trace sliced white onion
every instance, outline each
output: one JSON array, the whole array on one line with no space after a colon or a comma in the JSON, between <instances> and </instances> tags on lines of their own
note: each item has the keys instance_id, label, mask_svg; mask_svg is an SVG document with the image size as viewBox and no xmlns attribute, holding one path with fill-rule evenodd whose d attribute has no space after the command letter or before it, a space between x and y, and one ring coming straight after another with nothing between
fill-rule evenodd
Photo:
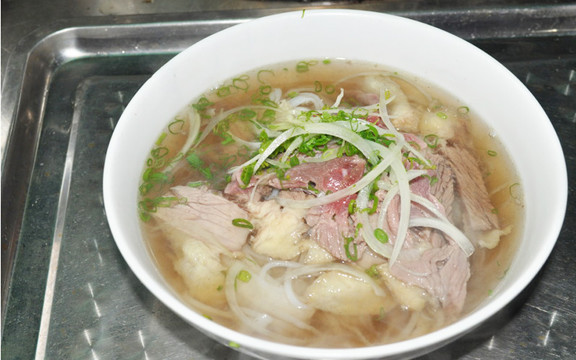
<instances>
[{"instance_id":1,"label":"sliced white onion","mask_svg":"<svg viewBox=\"0 0 576 360\"><path fill-rule=\"evenodd\" d=\"M342 87L340 90L340 93L337 98L335 102L332 107L333 108L338 108L342 99L344 95L344 90Z\"/></svg>"},{"instance_id":2,"label":"sliced white onion","mask_svg":"<svg viewBox=\"0 0 576 360\"><path fill-rule=\"evenodd\" d=\"M360 211L357 215L359 220L362 225L361 232L364 240L369 247L375 252L389 259L392 255L392 246L388 243L384 244L377 239L374 235L374 229L372 226L367 212ZM363 209L368 207L368 203L370 191L369 187L366 187L358 194L357 203L358 208Z\"/></svg>"},{"instance_id":3,"label":"sliced white onion","mask_svg":"<svg viewBox=\"0 0 576 360\"><path fill-rule=\"evenodd\" d=\"M457 243L468 257L474 253L475 249L471 241L455 226L449 222L441 219L435 218L419 217L421 218L414 218L410 220L410 227L427 227L436 229L441 231L451 238Z\"/></svg>"},{"instance_id":4,"label":"sliced white onion","mask_svg":"<svg viewBox=\"0 0 576 360\"><path fill-rule=\"evenodd\" d=\"M300 128L292 128L285 131L273 140L263 152L259 154L259 158L254 167L254 174L260 167L275 150L288 140L293 137L299 136L306 133L304 129Z\"/></svg>"},{"instance_id":5,"label":"sliced white onion","mask_svg":"<svg viewBox=\"0 0 576 360\"><path fill-rule=\"evenodd\" d=\"M255 322L254 316L248 316L244 310L239 304L237 299L235 286L238 274L244 269L245 265L239 261L235 261L228 270L225 280L225 295L230 309L243 325L257 332L272 335L270 331L266 330L266 326L262 326L262 324Z\"/></svg>"},{"instance_id":6,"label":"sliced white onion","mask_svg":"<svg viewBox=\"0 0 576 360\"><path fill-rule=\"evenodd\" d=\"M438 218L444 221L448 221L444 214L429 200L419 195L412 193L411 196L411 200L423 206Z\"/></svg>"},{"instance_id":7,"label":"sliced white onion","mask_svg":"<svg viewBox=\"0 0 576 360\"><path fill-rule=\"evenodd\" d=\"M199 115L195 109L190 109L187 114L189 125L188 134L187 139L185 143L177 154L181 154L185 155L188 151L193 145L198 137L199 133L200 125L201 121ZM174 162L169 165L162 171L165 173L171 171L179 162Z\"/></svg>"},{"instance_id":8,"label":"sliced white onion","mask_svg":"<svg viewBox=\"0 0 576 360\"><path fill-rule=\"evenodd\" d=\"M306 123L302 125L307 132L317 134L325 134L337 137L355 146L372 164L376 164L378 161L378 155L383 156L388 149L384 147L363 138L354 131L337 123Z\"/></svg>"},{"instance_id":9,"label":"sliced white onion","mask_svg":"<svg viewBox=\"0 0 576 360\"><path fill-rule=\"evenodd\" d=\"M230 175L238 170L243 168L257 161L261 158L261 155L259 154L257 155L256 155L242 164L232 167L227 171Z\"/></svg>"},{"instance_id":10,"label":"sliced white onion","mask_svg":"<svg viewBox=\"0 0 576 360\"><path fill-rule=\"evenodd\" d=\"M303 138L301 137L297 137L299 138L294 139L290 145L288 147L282 157L281 161L284 162L288 161L288 159L295 150L302 144L303 140Z\"/></svg>"},{"instance_id":11,"label":"sliced white onion","mask_svg":"<svg viewBox=\"0 0 576 360\"><path fill-rule=\"evenodd\" d=\"M261 146L261 142L249 141L242 139L235 135L231 133L229 135L237 144L248 147L251 150L257 150Z\"/></svg>"},{"instance_id":12,"label":"sliced white onion","mask_svg":"<svg viewBox=\"0 0 576 360\"><path fill-rule=\"evenodd\" d=\"M398 188L399 187L395 186L390 189L387 192L381 204L381 208L379 213L378 215L378 219L377 223L379 228L384 228L384 223L386 219L386 215L388 210L389 205L394 197L398 194Z\"/></svg>"},{"instance_id":13,"label":"sliced white onion","mask_svg":"<svg viewBox=\"0 0 576 360\"><path fill-rule=\"evenodd\" d=\"M398 182L398 186L400 199L400 217L396 239L391 257L390 258L390 267L394 264L404 244L408 231L409 222L410 218L411 200L410 196L411 194L408 177L405 169L401 161L396 161L391 164L392 170Z\"/></svg>"}]
</instances>

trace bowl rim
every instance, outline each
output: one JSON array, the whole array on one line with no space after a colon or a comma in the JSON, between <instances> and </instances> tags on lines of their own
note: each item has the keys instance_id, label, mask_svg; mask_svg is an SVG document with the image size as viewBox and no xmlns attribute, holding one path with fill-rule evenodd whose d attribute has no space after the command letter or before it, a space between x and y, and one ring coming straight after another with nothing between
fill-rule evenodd
<instances>
[{"instance_id":1,"label":"bowl rim","mask_svg":"<svg viewBox=\"0 0 576 360\"><path fill-rule=\"evenodd\" d=\"M558 206L554 209L556 221L549 226L549 239L531 261L525 271L515 282L513 287L501 290L495 299L482 307L481 311L472 311L459 321L428 334L404 341L388 344L346 349L305 347L278 343L244 334L215 323L183 304L175 293L168 289L148 272L134 255L127 242L131 234L119 220L119 205L114 193L117 181L114 176L114 172L119 166L114 157L121 145L121 132L114 130L106 156L103 180L104 202L109 224L117 246L132 271L145 286L166 306L192 324L213 336L222 337L253 350L280 355L288 355L300 358L319 359L328 357L332 359L361 359L404 354L407 348L412 351L441 346L470 331L491 317L508 304L529 284L541 269L554 247L562 226L567 203L568 190L566 165L564 161L557 161L557 188ZM315 18L337 16L374 18L393 23L399 23L416 28L420 31L432 31L452 42L457 42L507 77L507 81L514 83L523 97L529 99L537 111L536 117L547 119L547 115L530 92L508 69L484 52L473 45L445 31L420 22L399 16L363 10L325 9L314 10L309 9L305 11L292 11L266 16L230 27L208 37L193 45L176 56L158 70L141 88L126 108L128 110L133 103L150 95L160 77L166 76L167 69L194 53L200 47L207 43L216 42L234 33L280 21L292 21L296 18L302 17ZM555 140L548 146L564 159L562 149L550 121L541 124L548 133L548 137ZM131 119L127 111L120 118L117 128L121 128Z\"/></svg>"}]
</instances>

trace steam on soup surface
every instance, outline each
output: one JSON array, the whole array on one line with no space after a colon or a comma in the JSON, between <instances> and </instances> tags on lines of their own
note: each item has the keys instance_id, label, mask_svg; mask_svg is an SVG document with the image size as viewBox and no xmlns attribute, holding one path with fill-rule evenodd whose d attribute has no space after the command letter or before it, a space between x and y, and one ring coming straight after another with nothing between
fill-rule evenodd
<instances>
[{"instance_id":1,"label":"steam on soup surface","mask_svg":"<svg viewBox=\"0 0 576 360\"><path fill-rule=\"evenodd\" d=\"M375 65L341 60L315 60L278 65L243 74L226 82L195 100L171 121L152 148L141 181L139 207L143 230L161 271L189 305L216 322L245 333L289 344L323 347L354 347L394 342L425 334L458 320L485 299L505 273L513 254L522 212L520 187L503 149L467 107L426 84Z\"/></svg>"}]
</instances>

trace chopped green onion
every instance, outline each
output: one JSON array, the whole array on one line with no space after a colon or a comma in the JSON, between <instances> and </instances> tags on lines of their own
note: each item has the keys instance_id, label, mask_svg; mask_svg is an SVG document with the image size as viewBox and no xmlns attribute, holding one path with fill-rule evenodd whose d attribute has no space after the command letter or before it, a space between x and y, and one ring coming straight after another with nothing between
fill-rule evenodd
<instances>
[{"instance_id":1,"label":"chopped green onion","mask_svg":"<svg viewBox=\"0 0 576 360\"><path fill-rule=\"evenodd\" d=\"M292 156L291 158L290 156L289 163L291 167L294 167L300 164L299 158L296 156Z\"/></svg>"},{"instance_id":2,"label":"chopped green onion","mask_svg":"<svg viewBox=\"0 0 576 360\"><path fill-rule=\"evenodd\" d=\"M296 71L300 73L306 72L309 71L309 67L317 64L317 62L315 61L308 61L310 62L305 61L301 61L297 63L296 67Z\"/></svg>"},{"instance_id":3,"label":"chopped green onion","mask_svg":"<svg viewBox=\"0 0 576 360\"><path fill-rule=\"evenodd\" d=\"M493 150L488 150L487 153L489 156L493 157L497 156L497 152Z\"/></svg>"},{"instance_id":4,"label":"chopped green onion","mask_svg":"<svg viewBox=\"0 0 576 360\"><path fill-rule=\"evenodd\" d=\"M219 135L224 139L221 142L222 145L225 145L236 142L235 141L234 138L228 133L224 133Z\"/></svg>"},{"instance_id":5,"label":"chopped green onion","mask_svg":"<svg viewBox=\"0 0 576 360\"><path fill-rule=\"evenodd\" d=\"M374 279L378 279L381 277L380 273L377 268L377 265L374 264L369 268L365 270L365 273Z\"/></svg>"},{"instance_id":6,"label":"chopped green onion","mask_svg":"<svg viewBox=\"0 0 576 360\"><path fill-rule=\"evenodd\" d=\"M254 228L253 224L249 221L246 219L240 218L236 218L232 220L232 224L235 226L243 228L252 229Z\"/></svg>"},{"instance_id":7,"label":"chopped green onion","mask_svg":"<svg viewBox=\"0 0 576 360\"><path fill-rule=\"evenodd\" d=\"M168 133L163 132L162 133L158 138L155 143L155 145L160 146L165 138L166 138L167 134Z\"/></svg>"},{"instance_id":8,"label":"chopped green onion","mask_svg":"<svg viewBox=\"0 0 576 360\"><path fill-rule=\"evenodd\" d=\"M391 93L389 89L386 89L384 92L384 99L387 100L391 98Z\"/></svg>"},{"instance_id":9,"label":"chopped green onion","mask_svg":"<svg viewBox=\"0 0 576 360\"><path fill-rule=\"evenodd\" d=\"M353 242L355 238L351 237L344 237L345 241L344 247L347 258L352 261L357 261L358 259L358 252L356 243ZM354 252L352 254L350 250L350 245L352 242Z\"/></svg>"},{"instance_id":10,"label":"chopped green onion","mask_svg":"<svg viewBox=\"0 0 576 360\"><path fill-rule=\"evenodd\" d=\"M216 92L217 96L220 97L226 97L230 95L231 93L230 87L228 86L223 86L219 88L218 88Z\"/></svg>"},{"instance_id":11,"label":"chopped green onion","mask_svg":"<svg viewBox=\"0 0 576 360\"><path fill-rule=\"evenodd\" d=\"M232 82L232 87L233 85L236 89L241 90L246 92L247 91L249 87L249 83L248 82L249 76L247 75L243 75L241 76L233 79Z\"/></svg>"},{"instance_id":12,"label":"chopped green onion","mask_svg":"<svg viewBox=\"0 0 576 360\"><path fill-rule=\"evenodd\" d=\"M320 192L315 186L315 184L311 182L309 182L307 188L310 191L314 193L319 194Z\"/></svg>"},{"instance_id":13,"label":"chopped green onion","mask_svg":"<svg viewBox=\"0 0 576 360\"><path fill-rule=\"evenodd\" d=\"M424 135L424 140L428 146L428 147L432 148L436 148L438 145L439 138L437 135L433 134L429 134L425 136Z\"/></svg>"},{"instance_id":14,"label":"chopped green onion","mask_svg":"<svg viewBox=\"0 0 576 360\"><path fill-rule=\"evenodd\" d=\"M259 71L258 71L257 75L257 79L260 83L265 84L266 82L261 79L261 75L264 73L271 73L269 74L274 75L274 72L272 70L264 69Z\"/></svg>"},{"instance_id":15,"label":"chopped green onion","mask_svg":"<svg viewBox=\"0 0 576 360\"><path fill-rule=\"evenodd\" d=\"M272 87L269 85L261 85L259 89L259 93L262 95L269 95L272 91Z\"/></svg>"},{"instance_id":16,"label":"chopped green onion","mask_svg":"<svg viewBox=\"0 0 576 360\"><path fill-rule=\"evenodd\" d=\"M257 115L257 114L254 110L247 108L243 108L238 114L240 120L250 120L254 119Z\"/></svg>"},{"instance_id":17,"label":"chopped green onion","mask_svg":"<svg viewBox=\"0 0 576 360\"><path fill-rule=\"evenodd\" d=\"M370 194L370 195L369 199L373 201L372 207L367 209L367 213L370 215L376 213L378 206L379 202L379 198L374 194Z\"/></svg>"},{"instance_id":18,"label":"chopped green onion","mask_svg":"<svg viewBox=\"0 0 576 360\"><path fill-rule=\"evenodd\" d=\"M200 173L207 179L210 180L214 178L214 174L213 176L212 172L209 167L204 168L200 169L199 168Z\"/></svg>"},{"instance_id":19,"label":"chopped green onion","mask_svg":"<svg viewBox=\"0 0 576 360\"><path fill-rule=\"evenodd\" d=\"M237 274L236 279L246 283L250 281L251 279L251 273L246 270L242 270Z\"/></svg>"},{"instance_id":20,"label":"chopped green onion","mask_svg":"<svg viewBox=\"0 0 576 360\"><path fill-rule=\"evenodd\" d=\"M150 151L153 158L158 159L160 159L166 156L169 152L168 148L164 147L157 147Z\"/></svg>"},{"instance_id":21,"label":"chopped green onion","mask_svg":"<svg viewBox=\"0 0 576 360\"><path fill-rule=\"evenodd\" d=\"M356 212L356 201L357 200L353 199L349 202L348 207L348 212L350 215Z\"/></svg>"},{"instance_id":22,"label":"chopped green onion","mask_svg":"<svg viewBox=\"0 0 576 360\"><path fill-rule=\"evenodd\" d=\"M517 182L509 186L509 193L512 199L516 201L516 202L520 202L521 200L521 191L520 184Z\"/></svg>"},{"instance_id":23,"label":"chopped green onion","mask_svg":"<svg viewBox=\"0 0 576 360\"><path fill-rule=\"evenodd\" d=\"M363 227L363 224L362 223L358 223L355 230L355 235L353 236L357 237L360 231Z\"/></svg>"},{"instance_id":24,"label":"chopped green onion","mask_svg":"<svg viewBox=\"0 0 576 360\"><path fill-rule=\"evenodd\" d=\"M192 105L193 108L198 111L201 112L205 111L209 106L214 105L214 103L209 101L206 97L201 97L197 103Z\"/></svg>"},{"instance_id":25,"label":"chopped green onion","mask_svg":"<svg viewBox=\"0 0 576 360\"><path fill-rule=\"evenodd\" d=\"M468 106L461 106L457 108L457 111L461 114L467 114L471 111L470 110Z\"/></svg>"},{"instance_id":26,"label":"chopped green onion","mask_svg":"<svg viewBox=\"0 0 576 360\"><path fill-rule=\"evenodd\" d=\"M376 228L374 231L374 235L377 240L384 244L386 244L388 241L389 240L388 235L384 230L380 228Z\"/></svg>"},{"instance_id":27,"label":"chopped green onion","mask_svg":"<svg viewBox=\"0 0 576 360\"><path fill-rule=\"evenodd\" d=\"M184 120L180 119L176 119L168 125L168 129L171 134L178 134L182 133L183 128L185 123Z\"/></svg>"},{"instance_id":28,"label":"chopped green onion","mask_svg":"<svg viewBox=\"0 0 576 360\"><path fill-rule=\"evenodd\" d=\"M254 164L250 164L250 165L244 167L241 173L241 174L240 178L244 186L244 187L248 186L253 175L254 169Z\"/></svg>"},{"instance_id":29,"label":"chopped green onion","mask_svg":"<svg viewBox=\"0 0 576 360\"><path fill-rule=\"evenodd\" d=\"M437 111L436 116L442 119L447 119L448 117L446 113L442 112L438 112Z\"/></svg>"},{"instance_id":30,"label":"chopped green onion","mask_svg":"<svg viewBox=\"0 0 576 360\"><path fill-rule=\"evenodd\" d=\"M192 167L197 169L202 167L203 165L203 161L194 153L191 154L186 157L187 162L192 166Z\"/></svg>"}]
</instances>

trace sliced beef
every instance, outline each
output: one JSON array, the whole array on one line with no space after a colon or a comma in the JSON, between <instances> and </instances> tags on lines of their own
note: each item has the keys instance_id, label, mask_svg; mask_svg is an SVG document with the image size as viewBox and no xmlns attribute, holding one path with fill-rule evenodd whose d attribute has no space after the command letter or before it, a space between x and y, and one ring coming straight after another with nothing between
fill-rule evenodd
<instances>
[{"instance_id":1,"label":"sliced beef","mask_svg":"<svg viewBox=\"0 0 576 360\"><path fill-rule=\"evenodd\" d=\"M338 201L309 209L305 218L306 222L311 228L309 232L312 239L333 256L341 260L348 261L355 256L359 257L365 248L365 244L360 239L356 239L347 245L344 237L354 237L355 227L349 218L348 205L357 195L352 195ZM284 189L293 188L306 188L310 185L323 192L335 192L343 189L355 183L363 177L366 164L365 160L357 156L349 157L346 156L319 163L307 163L296 166L286 172L286 180L272 180L270 184ZM349 250L346 254L346 245Z\"/></svg>"},{"instance_id":2,"label":"sliced beef","mask_svg":"<svg viewBox=\"0 0 576 360\"><path fill-rule=\"evenodd\" d=\"M427 291L432 296L438 299L442 306L458 312L462 309L466 295L466 287L470 274L468 259L462 249L453 241L435 230L418 228L410 228L403 246L403 249L396 261L390 268L390 272L393 276L407 284L418 286ZM399 198L397 195L390 204L386 224L390 232L389 236L391 243L395 242L399 218ZM411 210L411 217L419 217L432 216L429 212L413 203ZM411 185L412 191L430 188L428 179L422 177L425 181L418 179L416 184ZM439 211L444 212L443 206L436 200ZM429 194L427 198L433 197Z\"/></svg>"},{"instance_id":3,"label":"sliced beef","mask_svg":"<svg viewBox=\"0 0 576 360\"><path fill-rule=\"evenodd\" d=\"M355 194L335 202L321 206L311 208L308 212L305 218L306 222L311 228L309 232L312 239L333 256L338 259L348 261L356 257L359 259L366 248L365 242L360 239L355 238L355 228L353 223L349 217L348 208L349 202L357 196ZM352 237L355 239L346 245L345 237ZM346 248L349 250L347 255Z\"/></svg>"},{"instance_id":4,"label":"sliced beef","mask_svg":"<svg viewBox=\"0 0 576 360\"><path fill-rule=\"evenodd\" d=\"M456 189L461 199L463 210L463 219L465 229L469 231L487 231L499 228L498 219L493 210L479 165L476 159L468 150L456 145L447 145L439 148L439 153L444 156L449 161L456 180Z\"/></svg>"},{"instance_id":5,"label":"sliced beef","mask_svg":"<svg viewBox=\"0 0 576 360\"><path fill-rule=\"evenodd\" d=\"M248 219L248 213L234 203L217 194L211 192L204 188L193 188L186 186L175 186L164 196L177 197L186 201L170 207L159 207L155 216L162 224L186 233L192 238L209 243L217 242L231 251L238 251L246 243L250 230L245 228L234 226L231 222L237 218Z\"/></svg>"},{"instance_id":6,"label":"sliced beef","mask_svg":"<svg viewBox=\"0 0 576 360\"><path fill-rule=\"evenodd\" d=\"M437 154L432 154L428 156L428 160L436 166L435 170L431 171L431 176L435 176L436 180L430 189L430 194L437 199L443 205L447 217L452 219L455 197L455 176L450 163L445 157Z\"/></svg>"},{"instance_id":7,"label":"sliced beef","mask_svg":"<svg viewBox=\"0 0 576 360\"><path fill-rule=\"evenodd\" d=\"M283 179L279 179L276 175L254 175L247 187L240 186L239 172L233 175L232 182L225 188L225 194L241 202L247 202L250 195L256 185L260 188L255 199L259 202L263 194L269 196L272 188L281 190L278 196L289 197L303 197L310 196L316 190L323 192L336 192L349 186L361 179L364 174L366 161L358 156L345 156L322 162L316 162L304 163L291 168L285 172ZM352 195L338 201L310 209L305 217L306 224L311 227L309 233L312 239L336 258L346 261L350 260L345 251L345 237L354 236L355 230L353 222L349 219L348 206L350 202L357 195ZM361 239L355 239L353 243L347 244L352 256L357 251L358 257L366 246Z\"/></svg>"},{"instance_id":8,"label":"sliced beef","mask_svg":"<svg viewBox=\"0 0 576 360\"><path fill-rule=\"evenodd\" d=\"M306 188L310 185L319 190L325 192L330 191L334 192L349 186L356 182L363 176L366 163L363 159L357 156L345 156L322 162L305 163L294 167L285 172L285 179L280 180L276 176L268 183L272 186L280 189L299 188Z\"/></svg>"},{"instance_id":9,"label":"sliced beef","mask_svg":"<svg viewBox=\"0 0 576 360\"><path fill-rule=\"evenodd\" d=\"M397 278L408 284L418 286L424 289L431 295L437 298L440 302L443 308L452 310L456 312L460 312L464 304L466 296L466 285L470 275L470 269L468 260L465 254L455 243L445 243L439 247L432 247L422 252L416 249L407 250L402 252L398 259L390 268L391 274Z\"/></svg>"},{"instance_id":10,"label":"sliced beef","mask_svg":"<svg viewBox=\"0 0 576 360\"><path fill-rule=\"evenodd\" d=\"M407 284L421 287L438 300L443 307L458 312L462 309L466 296L466 290L467 282L470 276L470 269L467 257L460 247L452 240L436 230L419 228L410 228L403 246L403 250L396 261L390 268L390 272L393 276ZM453 165L448 159L441 155L426 152L426 156L435 167L428 172L429 177L420 177L413 180L410 185L411 192L429 200L440 212L450 218L455 205L455 177L452 169ZM398 227L400 207L400 199L397 195L389 205L386 224L391 233L390 237L391 243L395 241ZM412 203L411 210L411 217L421 217L434 216L430 212L416 203ZM436 178L435 182L430 182L432 177Z\"/></svg>"},{"instance_id":11,"label":"sliced beef","mask_svg":"<svg viewBox=\"0 0 576 360\"><path fill-rule=\"evenodd\" d=\"M355 227L349 218L348 205L357 195L352 195L335 202L321 206L311 208L305 218L307 224L311 227L310 232L311 238L332 255L341 260L347 261L355 257L360 257L361 253L365 248L364 243L358 239L346 245L345 237L354 237ZM282 182L282 187L307 187L311 182L316 189L325 192L330 191L335 192L345 188L355 183L362 178L366 164L364 160L357 156L338 158L320 163L310 163L297 166L286 172L287 181ZM345 252L348 247L348 254Z\"/></svg>"},{"instance_id":12,"label":"sliced beef","mask_svg":"<svg viewBox=\"0 0 576 360\"><path fill-rule=\"evenodd\" d=\"M270 195L273 189L270 186L261 186L267 183L261 184L266 179L262 179L263 176L272 178L272 174L260 176L256 175L251 178L250 182L247 186L239 185L242 183L240 178L241 174L241 169L232 175L232 181L228 183L224 190L224 195L235 202L242 204L248 202L251 198L255 201L261 201Z\"/></svg>"}]
</instances>

